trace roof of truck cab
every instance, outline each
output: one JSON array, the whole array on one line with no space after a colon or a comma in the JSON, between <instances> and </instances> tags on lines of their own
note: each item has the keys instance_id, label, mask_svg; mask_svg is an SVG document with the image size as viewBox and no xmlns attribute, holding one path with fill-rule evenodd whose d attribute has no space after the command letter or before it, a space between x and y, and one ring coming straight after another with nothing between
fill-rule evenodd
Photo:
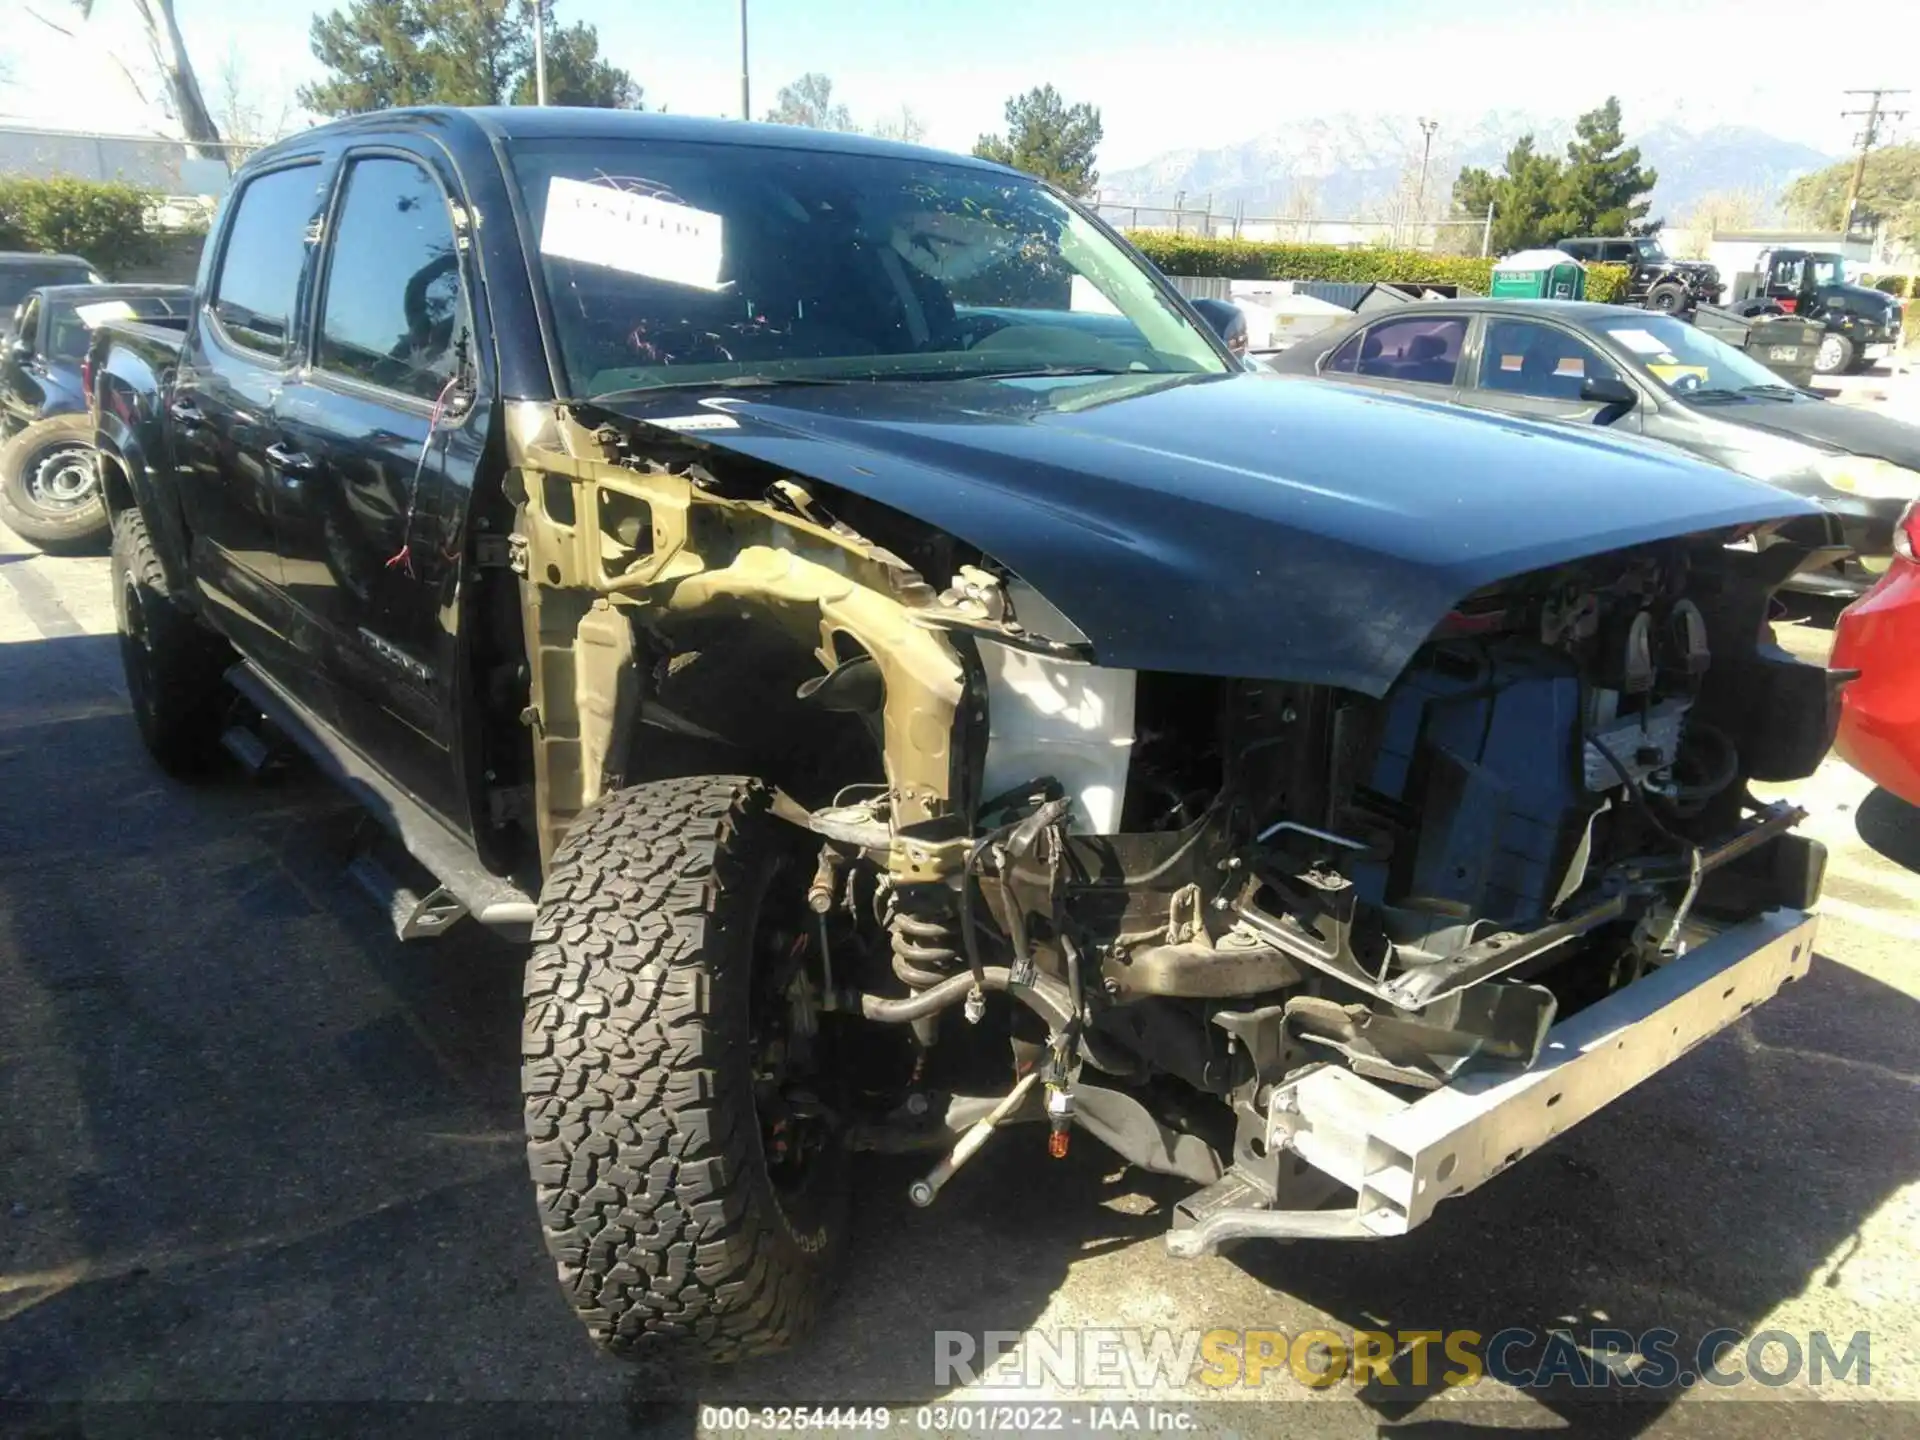
<instances>
[{"instance_id":1,"label":"roof of truck cab","mask_svg":"<svg viewBox=\"0 0 1920 1440\"><path fill-rule=\"evenodd\" d=\"M764 123L598 108L554 106L514 106L506 107L413 107L363 113L298 133L258 152L252 164L310 148L315 142L338 136L461 128L477 139L625 139L775 147L809 151L925 160L1011 174L1005 167L967 155L854 134Z\"/></svg>"}]
</instances>

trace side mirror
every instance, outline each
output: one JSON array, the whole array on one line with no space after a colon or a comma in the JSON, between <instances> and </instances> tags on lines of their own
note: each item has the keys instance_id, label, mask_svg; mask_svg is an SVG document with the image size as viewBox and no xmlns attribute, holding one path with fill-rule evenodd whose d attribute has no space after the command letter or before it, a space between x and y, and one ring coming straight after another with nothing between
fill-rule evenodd
<instances>
[{"instance_id":1,"label":"side mirror","mask_svg":"<svg viewBox=\"0 0 1920 1440\"><path fill-rule=\"evenodd\" d=\"M1244 359L1248 349L1248 331L1244 313L1235 305L1228 301L1209 298L1191 299L1191 304L1236 358Z\"/></svg>"},{"instance_id":2,"label":"side mirror","mask_svg":"<svg viewBox=\"0 0 1920 1440\"><path fill-rule=\"evenodd\" d=\"M1617 377L1607 376L1596 376L1585 379L1580 390L1580 399L1624 412L1637 406L1639 397L1637 391L1625 381Z\"/></svg>"},{"instance_id":3,"label":"side mirror","mask_svg":"<svg viewBox=\"0 0 1920 1440\"><path fill-rule=\"evenodd\" d=\"M33 359L35 353L31 342L23 337L15 336L9 342L7 347L9 356L15 363L24 366Z\"/></svg>"}]
</instances>

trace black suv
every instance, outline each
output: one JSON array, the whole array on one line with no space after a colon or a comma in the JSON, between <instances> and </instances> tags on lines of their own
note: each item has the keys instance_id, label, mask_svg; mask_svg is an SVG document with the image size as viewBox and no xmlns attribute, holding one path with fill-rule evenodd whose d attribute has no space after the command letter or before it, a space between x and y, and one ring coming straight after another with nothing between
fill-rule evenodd
<instances>
[{"instance_id":1,"label":"black suv","mask_svg":"<svg viewBox=\"0 0 1920 1440\"><path fill-rule=\"evenodd\" d=\"M1643 237L1577 237L1556 241L1556 248L1582 262L1621 263L1631 267L1625 303L1663 312L1685 313L1699 304L1717 304L1723 289L1717 268L1706 262L1674 260L1667 255L1657 238Z\"/></svg>"}]
</instances>

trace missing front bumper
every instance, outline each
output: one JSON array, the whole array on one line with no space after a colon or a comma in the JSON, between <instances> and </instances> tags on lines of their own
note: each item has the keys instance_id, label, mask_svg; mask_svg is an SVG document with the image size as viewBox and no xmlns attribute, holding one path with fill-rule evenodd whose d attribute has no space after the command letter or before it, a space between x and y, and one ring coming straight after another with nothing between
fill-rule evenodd
<instances>
[{"instance_id":1,"label":"missing front bumper","mask_svg":"<svg viewBox=\"0 0 1920 1440\"><path fill-rule=\"evenodd\" d=\"M1475 1074L1410 1101L1339 1066L1322 1066L1278 1087L1268 1107L1267 1149L1287 1152L1357 1195L1350 1210L1274 1209L1246 1203L1262 1194L1235 1171L1179 1209L1167 1242L1174 1255L1197 1256L1238 1238L1370 1238L1403 1234L1427 1220L1439 1201L1469 1192L1720 1031L1808 971L1817 921L1803 910L1779 910L1728 930L1678 960L1580 1012L1550 1031L1536 1066L1519 1075Z\"/></svg>"}]
</instances>

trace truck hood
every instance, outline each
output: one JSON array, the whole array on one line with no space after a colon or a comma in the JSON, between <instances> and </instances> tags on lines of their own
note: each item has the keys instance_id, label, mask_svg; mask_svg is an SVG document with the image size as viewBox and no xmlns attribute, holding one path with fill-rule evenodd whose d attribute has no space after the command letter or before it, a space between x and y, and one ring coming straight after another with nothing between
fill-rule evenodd
<instances>
[{"instance_id":1,"label":"truck hood","mask_svg":"<svg viewBox=\"0 0 1920 1440\"><path fill-rule=\"evenodd\" d=\"M1804 440L1828 450L1879 459L1920 471L1920 427L1860 408L1816 399L1776 400L1758 399L1740 404L1721 404L1700 407L1697 413L1735 425Z\"/></svg>"},{"instance_id":2,"label":"truck hood","mask_svg":"<svg viewBox=\"0 0 1920 1440\"><path fill-rule=\"evenodd\" d=\"M1007 565L1075 622L1107 666L1332 684L1383 695L1438 622L1470 591L1523 572L1662 538L1817 511L1802 499L1657 448L1304 378L1245 374L1224 376L1099 376L789 387L693 400L682 390L608 405L616 413L855 492L938 527Z\"/></svg>"}]
</instances>

